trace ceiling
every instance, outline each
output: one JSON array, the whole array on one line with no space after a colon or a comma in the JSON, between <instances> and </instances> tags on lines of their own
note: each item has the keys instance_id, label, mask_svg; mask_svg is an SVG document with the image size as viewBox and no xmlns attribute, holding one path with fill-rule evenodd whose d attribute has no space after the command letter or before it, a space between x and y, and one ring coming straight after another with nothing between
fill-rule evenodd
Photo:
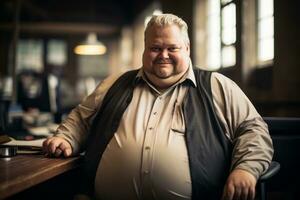
<instances>
[{"instance_id":1,"label":"ceiling","mask_svg":"<svg viewBox=\"0 0 300 200\"><path fill-rule=\"evenodd\" d=\"M0 0L0 29L12 28L18 12L16 12L19 4L19 22L21 30L34 31L41 31L71 32L78 33L90 31L89 29L94 30L103 34L111 34L119 30L122 25L131 24L138 14L146 8L154 0Z\"/></svg>"}]
</instances>

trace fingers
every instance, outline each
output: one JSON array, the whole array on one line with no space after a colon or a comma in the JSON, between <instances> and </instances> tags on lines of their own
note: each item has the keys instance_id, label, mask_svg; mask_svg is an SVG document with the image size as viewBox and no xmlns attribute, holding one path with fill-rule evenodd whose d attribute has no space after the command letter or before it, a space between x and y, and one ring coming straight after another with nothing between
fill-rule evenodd
<instances>
[{"instance_id":1,"label":"fingers","mask_svg":"<svg viewBox=\"0 0 300 200\"><path fill-rule=\"evenodd\" d=\"M255 199L255 185L254 187L249 189L248 198L248 200L252 200Z\"/></svg>"},{"instance_id":2,"label":"fingers","mask_svg":"<svg viewBox=\"0 0 300 200\"><path fill-rule=\"evenodd\" d=\"M72 152L72 150L71 146L65 139L58 137L53 137L46 139L43 143L43 151L44 151L46 156L53 156L58 157L63 155L66 157L67 157L71 156Z\"/></svg>"},{"instance_id":3,"label":"fingers","mask_svg":"<svg viewBox=\"0 0 300 200\"><path fill-rule=\"evenodd\" d=\"M230 174L224 187L224 189L223 193L222 200L253 200L255 197L255 190L256 180L254 176L245 170L237 169Z\"/></svg>"},{"instance_id":4,"label":"fingers","mask_svg":"<svg viewBox=\"0 0 300 200\"><path fill-rule=\"evenodd\" d=\"M54 151L54 156L57 157L61 156L62 154L62 150L60 148L56 148L55 153Z\"/></svg>"},{"instance_id":5,"label":"fingers","mask_svg":"<svg viewBox=\"0 0 300 200\"><path fill-rule=\"evenodd\" d=\"M63 143L62 142L59 146L59 148L62 152L65 157L67 157L71 156L72 150L72 149L69 143L67 142Z\"/></svg>"},{"instance_id":6,"label":"fingers","mask_svg":"<svg viewBox=\"0 0 300 200\"><path fill-rule=\"evenodd\" d=\"M235 192L233 198L235 200L247 200L247 192L248 194L247 190L249 190L245 187L237 187L235 190Z\"/></svg>"},{"instance_id":7,"label":"fingers","mask_svg":"<svg viewBox=\"0 0 300 200\"><path fill-rule=\"evenodd\" d=\"M223 200L233 200L234 192L235 194L235 189L233 185L231 184L226 184L224 188L222 199Z\"/></svg>"}]
</instances>

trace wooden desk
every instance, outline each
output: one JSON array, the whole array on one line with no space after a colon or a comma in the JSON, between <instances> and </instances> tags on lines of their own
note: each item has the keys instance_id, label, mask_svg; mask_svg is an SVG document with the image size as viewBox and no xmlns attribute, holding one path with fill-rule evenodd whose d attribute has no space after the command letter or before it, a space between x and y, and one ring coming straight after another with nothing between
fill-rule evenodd
<instances>
[{"instance_id":1,"label":"wooden desk","mask_svg":"<svg viewBox=\"0 0 300 200\"><path fill-rule=\"evenodd\" d=\"M47 158L42 155L19 155L14 157L8 158L0 158L0 199L4 199L36 185L43 182L55 177L56 176L67 172L80 166L82 162L80 157L67 158Z\"/></svg>"}]
</instances>

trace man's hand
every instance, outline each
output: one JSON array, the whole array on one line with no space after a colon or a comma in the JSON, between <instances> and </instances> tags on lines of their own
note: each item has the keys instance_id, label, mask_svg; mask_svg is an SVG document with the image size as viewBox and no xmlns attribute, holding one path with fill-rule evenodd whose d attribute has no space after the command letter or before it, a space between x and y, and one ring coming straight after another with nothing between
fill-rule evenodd
<instances>
[{"instance_id":1,"label":"man's hand","mask_svg":"<svg viewBox=\"0 0 300 200\"><path fill-rule=\"evenodd\" d=\"M62 155L63 153L64 157L68 157L71 156L72 152L72 148L69 142L68 142L64 139L63 138L54 136L45 140L43 143L43 150L46 156L53 156L58 157Z\"/></svg>"},{"instance_id":2,"label":"man's hand","mask_svg":"<svg viewBox=\"0 0 300 200\"><path fill-rule=\"evenodd\" d=\"M226 184L225 184L223 193L222 200L252 200L255 198L255 194L256 178L250 173L244 170L240 169L236 169L231 172L231 173L228 178Z\"/></svg>"}]
</instances>

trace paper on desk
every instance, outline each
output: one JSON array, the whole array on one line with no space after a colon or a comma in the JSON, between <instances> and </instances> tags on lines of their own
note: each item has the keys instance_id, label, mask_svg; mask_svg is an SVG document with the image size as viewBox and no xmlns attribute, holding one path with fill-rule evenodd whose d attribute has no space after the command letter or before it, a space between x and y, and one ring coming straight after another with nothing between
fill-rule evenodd
<instances>
[{"instance_id":1,"label":"paper on desk","mask_svg":"<svg viewBox=\"0 0 300 200\"><path fill-rule=\"evenodd\" d=\"M50 130L49 131L48 127L33 127L31 128L27 128L28 132L33 135L36 136L44 136L46 137L51 135Z\"/></svg>"},{"instance_id":2,"label":"paper on desk","mask_svg":"<svg viewBox=\"0 0 300 200\"><path fill-rule=\"evenodd\" d=\"M30 141L24 140L16 140L13 138L10 139L12 140L6 143L1 144L1 145L10 146L31 147L35 147L42 148L43 141L47 138L38 139L34 140L28 140Z\"/></svg>"},{"instance_id":3,"label":"paper on desk","mask_svg":"<svg viewBox=\"0 0 300 200\"><path fill-rule=\"evenodd\" d=\"M32 135L39 136L51 136L56 130L58 126L58 124L48 124L50 125L39 127L32 127L28 128L28 130Z\"/></svg>"}]
</instances>

